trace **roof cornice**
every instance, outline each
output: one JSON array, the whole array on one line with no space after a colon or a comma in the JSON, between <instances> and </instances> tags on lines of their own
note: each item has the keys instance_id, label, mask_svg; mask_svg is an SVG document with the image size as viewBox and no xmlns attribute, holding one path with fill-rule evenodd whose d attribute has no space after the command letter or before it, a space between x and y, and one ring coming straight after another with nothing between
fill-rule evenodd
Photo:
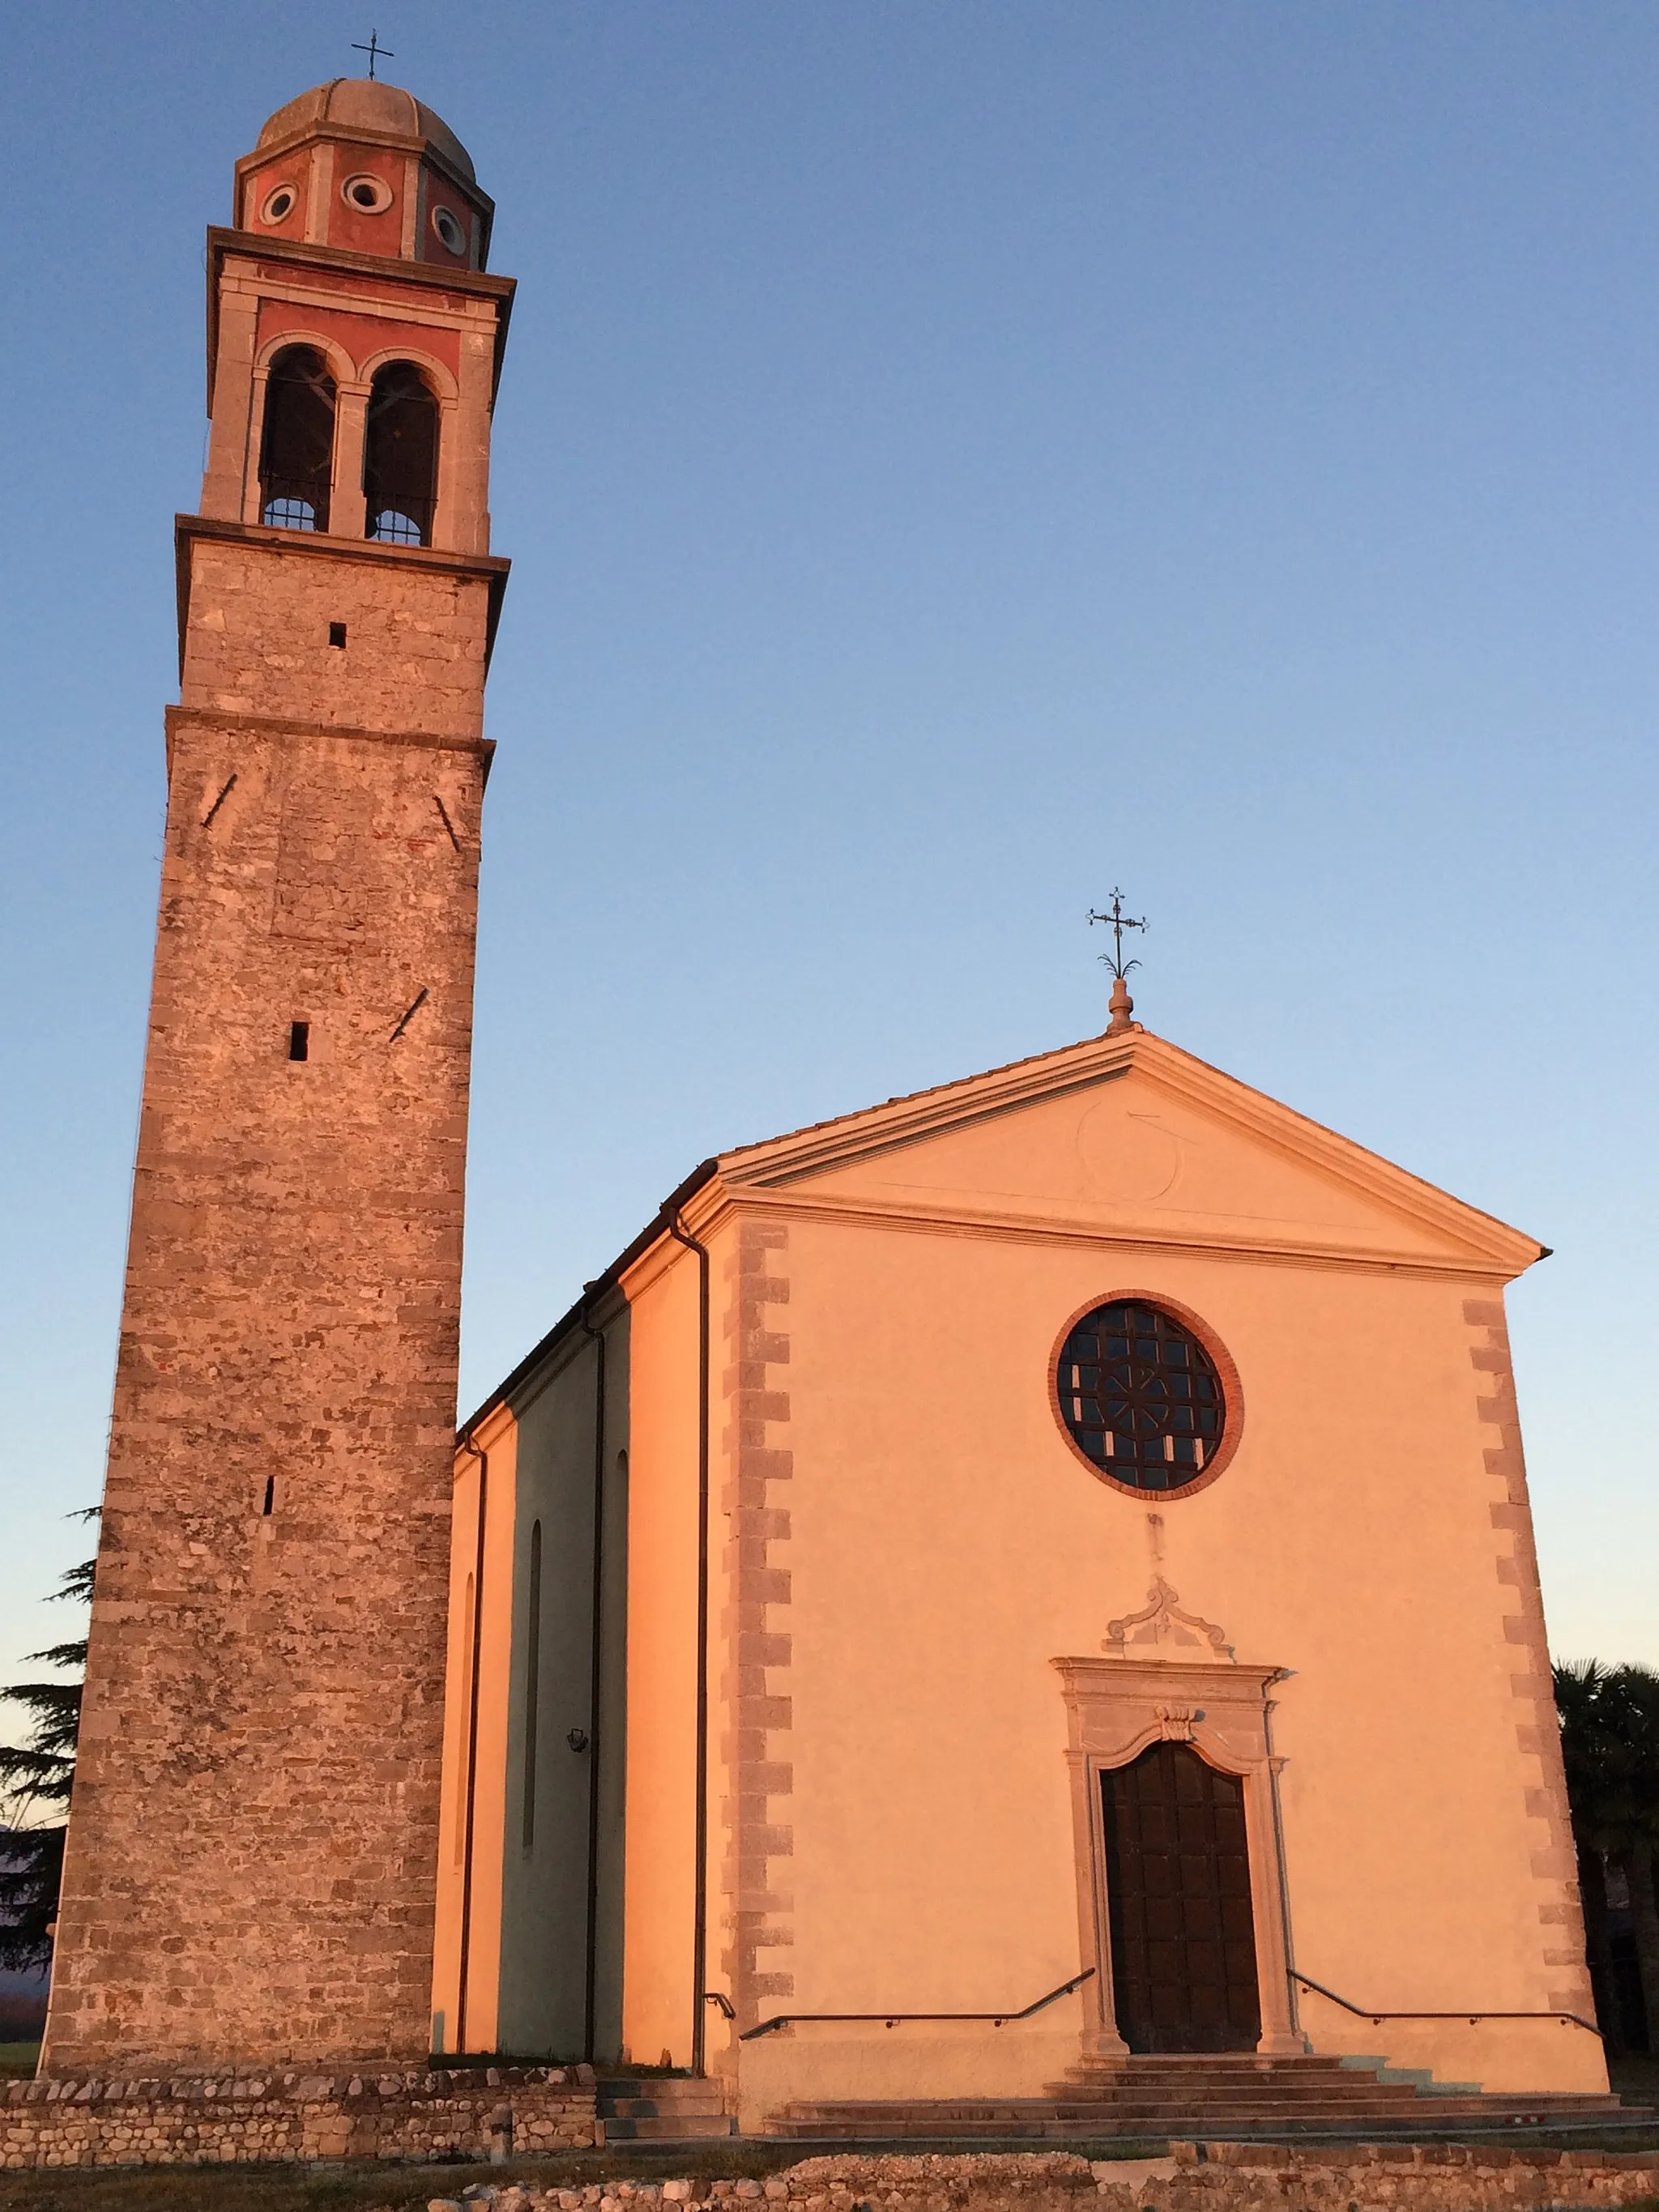
<instances>
[{"instance_id":1,"label":"roof cornice","mask_svg":"<svg viewBox=\"0 0 1659 2212\"><path fill-rule=\"evenodd\" d=\"M1187 1103L1248 1132L1257 1141L1303 1165L1311 1165L1433 1231L1508 1276L1518 1273L1546 1251L1539 1242L1146 1030L1110 1034L720 1156L720 1176L734 1192L754 1188L782 1193L804 1180L1125 1076L1133 1070Z\"/></svg>"},{"instance_id":2,"label":"roof cornice","mask_svg":"<svg viewBox=\"0 0 1659 2212\"><path fill-rule=\"evenodd\" d=\"M340 276L367 276L427 292L441 290L467 296L495 307L495 331L491 392L492 404L500 383L516 279L481 270L439 268L434 264L282 238L268 237L230 228L210 226L207 232L207 385L209 412L212 410L217 345L222 273L228 258L282 264L298 270L318 270Z\"/></svg>"}]
</instances>

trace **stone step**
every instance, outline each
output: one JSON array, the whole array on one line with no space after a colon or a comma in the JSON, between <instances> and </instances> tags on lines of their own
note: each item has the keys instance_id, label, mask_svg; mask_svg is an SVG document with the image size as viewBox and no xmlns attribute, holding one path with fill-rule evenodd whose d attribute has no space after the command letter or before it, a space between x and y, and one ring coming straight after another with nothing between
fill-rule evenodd
<instances>
[{"instance_id":1,"label":"stone step","mask_svg":"<svg viewBox=\"0 0 1659 2212\"><path fill-rule=\"evenodd\" d=\"M1362 2112L1416 2111L1425 2101L1411 2092L1395 2089L1368 2098L1346 2098L1336 2094L1316 2097L1273 2095L1237 2097L1218 2089L1203 2094L1138 2093L1115 2099L1078 2098L990 2098L908 2100L801 2100L794 2108L852 2114L901 2111L919 2112L1006 2112L1013 2115L1079 2117L1102 2112L1139 2116L1219 2110L1248 2112L1260 2109ZM1462 2100L1485 2108L1483 2100ZM1435 2110L1443 2109L1443 2100L1435 2100Z\"/></svg>"},{"instance_id":2,"label":"stone step","mask_svg":"<svg viewBox=\"0 0 1659 2212\"><path fill-rule=\"evenodd\" d=\"M618 2095L599 2095L596 2100L596 2107L602 2116L650 2117L660 2114L720 2112L725 2109L720 2084L713 2081L688 2085L677 2094L664 2094L648 2085Z\"/></svg>"},{"instance_id":3,"label":"stone step","mask_svg":"<svg viewBox=\"0 0 1659 2212\"><path fill-rule=\"evenodd\" d=\"M826 2111L787 2113L791 2126L848 2128L875 2134L895 2129L917 2129L930 2134L945 2134L966 2129L1016 2131L1024 2128L1054 2129L1085 2134L1099 2126L1121 2127L1138 2133L1187 2133L1227 2125L1264 2125L1298 2120L1311 2125L1366 2125L1414 2117L1407 2111L1357 2112L1339 2108L1316 2111L1299 2106L1182 2108L1144 2111L1091 2108L1078 2111L946 2110L907 2113L887 2112L850 2112Z\"/></svg>"},{"instance_id":4,"label":"stone step","mask_svg":"<svg viewBox=\"0 0 1659 2212\"><path fill-rule=\"evenodd\" d=\"M682 2112L634 2117L600 2115L597 2122L605 2144L632 2142L675 2142L733 2136L737 2130L735 2118L718 2112Z\"/></svg>"},{"instance_id":5,"label":"stone step","mask_svg":"<svg viewBox=\"0 0 1659 2212\"><path fill-rule=\"evenodd\" d=\"M1362 2080L1382 2062L1343 2057L1267 2057L1248 2054L1221 2054L1211 2057L1165 2055L1135 2056L1122 2060L1084 2062L1067 2069L1057 2081L1063 2083L1112 2085L1127 2081L1158 2079L1227 2081L1270 2080L1287 2083Z\"/></svg>"},{"instance_id":6,"label":"stone step","mask_svg":"<svg viewBox=\"0 0 1659 2212\"><path fill-rule=\"evenodd\" d=\"M1068 2072L1109 2073L1158 2068L1195 2069L1213 2072L1276 2070L1287 2073L1307 2074L1341 2070L1352 2054L1306 2052L1266 2053L1252 2048L1213 2051L1169 2051L1097 2056L1079 2060Z\"/></svg>"},{"instance_id":7,"label":"stone step","mask_svg":"<svg viewBox=\"0 0 1659 2212\"><path fill-rule=\"evenodd\" d=\"M614 2075L602 2078L596 2086L596 2114L605 2142L677 2142L732 2136L736 2130L736 2122L725 2112L722 2085L713 2078L671 2075Z\"/></svg>"},{"instance_id":8,"label":"stone step","mask_svg":"<svg viewBox=\"0 0 1659 2212\"><path fill-rule=\"evenodd\" d=\"M876 2100L798 2100L787 2108L793 2113L874 2119L888 2114L918 2118L996 2117L1085 2120L1092 2117L1152 2118L1172 2114L1285 2112L1378 2114L1427 2112L1432 2115L1486 2113L1498 2118L1517 2112L1610 2112L1626 2110L1613 2096L1594 2094L1486 2095L1463 2094L1431 2099L1396 2091L1380 2099L1348 2100L1339 2097L1233 2099L1218 2093L1191 2099L1134 2098L1115 2100L1006 2099Z\"/></svg>"},{"instance_id":9,"label":"stone step","mask_svg":"<svg viewBox=\"0 0 1659 2212\"><path fill-rule=\"evenodd\" d=\"M599 2099L647 2097L670 2100L696 2100L720 2094L721 2083L711 2075L697 2076L687 2074L616 2074L599 2076L595 2083L595 2094Z\"/></svg>"},{"instance_id":10,"label":"stone step","mask_svg":"<svg viewBox=\"0 0 1659 2212\"><path fill-rule=\"evenodd\" d=\"M1644 2117L1610 2096L1557 2093L1536 2097L1463 2095L1421 2099L1409 2092L1386 2101L1297 2097L1234 2100L1218 2093L1181 2102L1057 2102L1033 2100L793 2105L772 2118L766 2131L793 2139L854 2140L900 2137L965 2137L1098 2138L1221 2135L1238 2128L1330 2133L1382 2129L1391 2134L1467 2121L1490 2125L1595 2116Z\"/></svg>"},{"instance_id":11,"label":"stone step","mask_svg":"<svg viewBox=\"0 0 1659 2212\"><path fill-rule=\"evenodd\" d=\"M1251 2115L1231 2120L1208 2116L1198 2122L1174 2127L1111 2118L1085 2125L1060 2121L994 2124L957 2123L908 2126L858 2124L817 2120L801 2122L775 2118L763 2131L772 2138L796 2142L1160 2142L1177 2139L1224 2140L1255 2136L1409 2140L1443 2131L1446 2124L1420 2116L1339 2120L1297 2114L1285 2117ZM1487 2125L1505 2125L1487 2118Z\"/></svg>"}]
</instances>

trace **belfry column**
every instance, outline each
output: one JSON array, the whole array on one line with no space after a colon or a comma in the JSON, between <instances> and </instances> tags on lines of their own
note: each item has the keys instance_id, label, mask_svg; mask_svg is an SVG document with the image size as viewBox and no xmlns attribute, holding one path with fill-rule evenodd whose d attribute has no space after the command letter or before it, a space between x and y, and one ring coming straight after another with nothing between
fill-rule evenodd
<instances>
[{"instance_id":1,"label":"belfry column","mask_svg":"<svg viewBox=\"0 0 1659 2212\"><path fill-rule=\"evenodd\" d=\"M418 2058L428 2048L479 827L489 747L482 733L484 673L507 564L488 555L488 434L512 285L483 271L492 207L447 126L396 87L341 80L281 110L237 171L235 228L209 233L210 455L200 514L179 519L181 702L167 714L168 811L154 985L96 1596L43 2071L143 2071L299 2059Z\"/></svg>"}]
</instances>

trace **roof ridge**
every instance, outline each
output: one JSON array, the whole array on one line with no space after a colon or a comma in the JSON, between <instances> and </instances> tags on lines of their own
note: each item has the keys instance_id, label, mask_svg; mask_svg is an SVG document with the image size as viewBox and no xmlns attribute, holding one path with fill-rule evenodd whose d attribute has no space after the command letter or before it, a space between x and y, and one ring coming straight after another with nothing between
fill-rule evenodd
<instances>
[{"instance_id":1,"label":"roof ridge","mask_svg":"<svg viewBox=\"0 0 1659 2212\"><path fill-rule=\"evenodd\" d=\"M939 1084L921 1087L911 1092L895 1095L870 1104L722 1151L715 1156L720 1162L862 1118L883 1110L968 1087L997 1076L1083 1049L1086 1046L1105 1042L1104 1032L1062 1047L1051 1048Z\"/></svg>"}]
</instances>

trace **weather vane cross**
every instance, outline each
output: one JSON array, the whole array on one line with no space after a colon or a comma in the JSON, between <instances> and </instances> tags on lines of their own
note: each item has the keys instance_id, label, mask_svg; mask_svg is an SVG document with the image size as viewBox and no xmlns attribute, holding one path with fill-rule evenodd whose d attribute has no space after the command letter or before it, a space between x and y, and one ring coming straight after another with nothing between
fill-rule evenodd
<instances>
[{"instance_id":1,"label":"weather vane cross","mask_svg":"<svg viewBox=\"0 0 1659 2212\"><path fill-rule=\"evenodd\" d=\"M366 45L361 42L353 42L353 50L365 52L368 58L368 75L370 81L375 81L375 65L378 58L396 58L393 51L378 46L378 32L372 27L370 40Z\"/></svg>"},{"instance_id":2,"label":"weather vane cross","mask_svg":"<svg viewBox=\"0 0 1659 2212\"><path fill-rule=\"evenodd\" d=\"M1103 923L1113 929L1114 951L1099 957L1110 969L1115 980L1109 1003L1110 1018L1108 1034L1126 1032L1140 1027L1132 1020L1133 1003L1128 993L1126 980L1128 972L1140 964L1137 959L1123 960L1123 931L1146 928L1146 920L1127 917L1122 914L1122 892L1115 888L1109 913L1088 912L1090 924Z\"/></svg>"}]
</instances>

